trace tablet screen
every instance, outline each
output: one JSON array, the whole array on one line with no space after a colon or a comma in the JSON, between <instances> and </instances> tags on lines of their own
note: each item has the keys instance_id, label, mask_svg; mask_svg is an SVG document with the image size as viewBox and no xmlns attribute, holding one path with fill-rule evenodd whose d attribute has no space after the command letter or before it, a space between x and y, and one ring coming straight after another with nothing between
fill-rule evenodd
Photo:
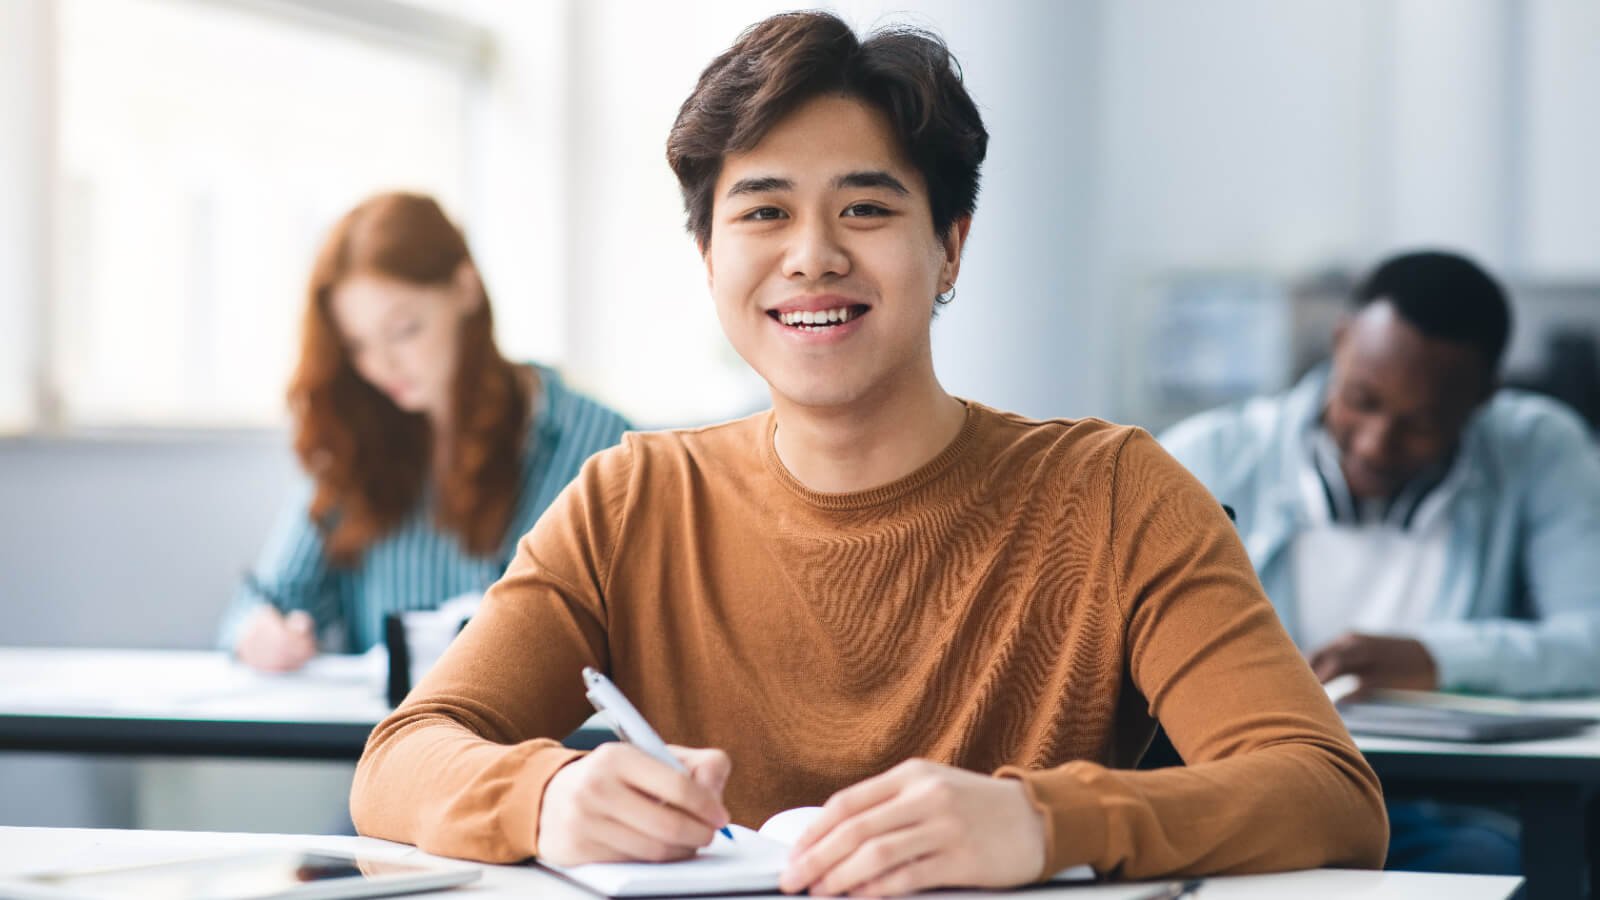
<instances>
[{"instance_id":1,"label":"tablet screen","mask_svg":"<svg viewBox=\"0 0 1600 900\"><path fill-rule=\"evenodd\" d=\"M124 868L40 873L24 880L58 896L128 900L256 900L281 897L363 897L416 889L424 882L438 883L442 875L448 885L471 879L456 870L328 853L284 850L259 852Z\"/></svg>"}]
</instances>

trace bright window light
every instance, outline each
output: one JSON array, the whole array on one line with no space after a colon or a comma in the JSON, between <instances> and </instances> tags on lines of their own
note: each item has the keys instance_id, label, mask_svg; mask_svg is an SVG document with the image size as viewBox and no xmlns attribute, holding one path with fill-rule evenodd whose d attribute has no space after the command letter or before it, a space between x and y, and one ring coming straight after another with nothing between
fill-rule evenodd
<instances>
[{"instance_id":1,"label":"bright window light","mask_svg":"<svg viewBox=\"0 0 1600 900\"><path fill-rule=\"evenodd\" d=\"M319 27L315 18L278 15L270 7L182 0L64 0L59 7L59 145L55 301L51 316L52 368L63 423L72 426L205 426L270 424L284 419L283 391L295 354L306 279L316 246L333 219L372 191L401 188L432 193L460 217L466 193L471 102L480 85L473 67L349 29Z\"/></svg>"}]
</instances>

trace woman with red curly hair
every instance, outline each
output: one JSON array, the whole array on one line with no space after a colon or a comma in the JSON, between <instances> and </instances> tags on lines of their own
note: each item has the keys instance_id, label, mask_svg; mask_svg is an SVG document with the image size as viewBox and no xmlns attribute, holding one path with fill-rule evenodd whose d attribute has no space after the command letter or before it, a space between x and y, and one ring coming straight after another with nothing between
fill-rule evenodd
<instances>
[{"instance_id":1,"label":"woman with red curly hair","mask_svg":"<svg viewBox=\"0 0 1600 900\"><path fill-rule=\"evenodd\" d=\"M570 390L549 368L511 363L494 346L489 300L464 238L433 198L392 192L374 196L347 213L333 228L316 258L309 285L300 356L288 393L295 424L294 448L310 480L289 505L224 622L221 641L244 663L271 672L300 668L322 648L361 653L380 640L386 614L430 609L459 594L480 592L499 577L523 535L592 453L616 443L628 425L618 414Z\"/></svg>"}]
</instances>

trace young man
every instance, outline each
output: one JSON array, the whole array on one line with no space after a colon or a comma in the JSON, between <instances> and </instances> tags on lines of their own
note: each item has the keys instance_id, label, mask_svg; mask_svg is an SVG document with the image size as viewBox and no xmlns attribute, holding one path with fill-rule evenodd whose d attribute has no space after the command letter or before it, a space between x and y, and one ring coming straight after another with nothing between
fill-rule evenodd
<instances>
[{"instance_id":1,"label":"young man","mask_svg":"<svg viewBox=\"0 0 1600 900\"><path fill-rule=\"evenodd\" d=\"M536 855L558 863L686 857L730 819L753 825L782 808L826 802L826 813L801 839L781 883L787 892L897 894L946 885L1015 886L1082 862L1118 877L1380 864L1386 831L1378 784L1272 612L1222 508L1144 433L1095 421L1031 421L946 395L932 370L929 328L937 297L956 283L988 136L943 44L915 30L880 31L863 42L831 14L778 15L757 25L703 72L667 143L724 332L771 388L773 410L722 426L628 437L622 448L596 457L523 542L517 559L441 663L372 737L351 797L360 830L443 853L502 862ZM685 777L626 745L580 755L554 741L587 717L579 672L586 664L606 671L669 741L691 768ZM1184 769L1131 772L1159 719L1191 765Z\"/></svg>"},{"instance_id":2,"label":"young man","mask_svg":"<svg viewBox=\"0 0 1600 900\"><path fill-rule=\"evenodd\" d=\"M1504 292L1487 274L1462 256L1424 251L1395 257L1381 264L1357 291L1355 311L1337 331L1331 366L1317 368L1288 393L1197 416L1163 435L1163 444L1238 514L1240 533L1269 596L1322 681L1353 674L1366 687L1461 690L1520 695L1600 692L1600 455L1576 415L1545 398L1494 389L1511 322ZM1517 871L1516 843L1473 826L1446 828L1441 817L1393 808L1395 829L1390 865L1450 871Z\"/></svg>"}]
</instances>

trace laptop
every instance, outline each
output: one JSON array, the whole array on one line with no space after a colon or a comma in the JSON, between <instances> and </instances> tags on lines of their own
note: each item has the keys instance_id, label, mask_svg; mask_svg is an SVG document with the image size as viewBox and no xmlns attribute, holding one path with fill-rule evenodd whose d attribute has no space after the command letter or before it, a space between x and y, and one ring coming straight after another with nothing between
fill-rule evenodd
<instances>
[{"instance_id":1,"label":"laptop","mask_svg":"<svg viewBox=\"0 0 1600 900\"><path fill-rule=\"evenodd\" d=\"M233 853L150 864L98 868L88 867L15 875L0 875L0 897L22 900L343 900L438 890L469 883L481 877L481 869L471 866L402 861L332 852L276 849Z\"/></svg>"},{"instance_id":2,"label":"laptop","mask_svg":"<svg viewBox=\"0 0 1600 900\"><path fill-rule=\"evenodd\" d=\"M1591 717L1541 714L1522 711L1495 711L1409 703L1393 700L1375 699L1340 703L1338 709L1351 733L1378 736L1464 742L1490 742L1519 741L1561 737L1576 734L1596 724L1597 720Z\"/></svg>"}]
</instances>

